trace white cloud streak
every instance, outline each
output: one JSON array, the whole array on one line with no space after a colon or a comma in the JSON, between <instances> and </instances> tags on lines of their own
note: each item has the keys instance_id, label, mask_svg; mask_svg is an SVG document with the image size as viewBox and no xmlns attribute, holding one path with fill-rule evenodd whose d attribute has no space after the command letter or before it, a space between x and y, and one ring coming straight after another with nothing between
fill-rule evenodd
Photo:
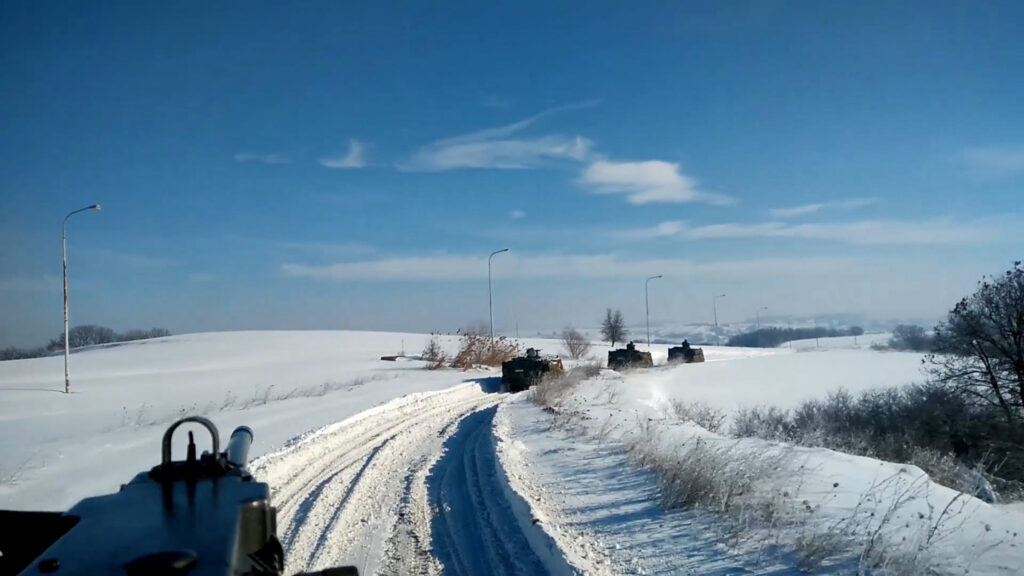
<instances>
[{"instance_id":1,"label":"white cloud streak","mask_svg":"<svg viewBox=\"0 0 1024 576\"><path fill-rule=\"evenodd\" d=\"M1022 223L996 219L985 219L966 222L956 222L950 219L934 219L918 221L877 220L795 225L777 221L757 223L726 223L691 227L681 221L662 222L653 227L620 231L618 237L635 239L673 237L689 240L778 238L826 240L858 245L974 245L998 242L1012 237L1013 231Z\"/></svg>"},{"instance_id":2,"label":"white cloud streak","mask_svg":"<svg viewBox=\"0 0 1024 576\"><path fill-rule=\"evenodd\" d=\"M238 153L234 155L234 159L238 162L254 162L272 165L285 164L290 163L290 159L284 155L275 153L267 154L245 153Z\"/></svg>"},{"instance_id":3,"label":"white cloud streak","mask_svg":"<svg viewBox=\"0 0 1024 576\"><path fill-rule=\"evenodd\" d=\"M520 209L514 209L509 212L509 218L515 220L521 219L526 217L527 213Z\"/></svg>"},{"instance_id":4,"label":"white cloud streak","mask_svg":"<svg viewBox=\"0 0 1024 576\"><path fill-rule=\"evenodd\" d=\"M735 200L727 196L700 190L697 181L687 176L681 172L678 164L657 160L633 162L616 162L605 160L599 160L587 166L580 178L580 183L594 194L621 194L626 196L627 201L633 204L700 202L721 205L734 204Z\"/></svg>"},{"instance_id":5,"label":"white cloud streak","mask_svg":"<svg viewBox=\"0 0 1024 576\"><path fill-rule=\"evenodd\" d=\"M684 275L688 277L734 277L755 274L784 274L791 275L816 274L841 270L846 260L834 258L772 258L701 263L680 259L646 259L624 258L609 254L593 255L521 255L509 254L493 275L500 277L525 278L599 278L642 277L654 269L666 275ZM482 279L487 277L486 257L473 256L439 255L389 258L369 261L338 263L323 266L291 263L282 265L281 270L283 276L327 279L339 281L457 281Z\"/></svg>"},{"instance_id":6,"label":"white cloud streak","mask_svg":"<svg viewBox=\"0 0 1024 576\"><path fill-rule=\"evenodd\" d=\"M598 104L592 100L549 109L526 119L506 125L439 140L427 145L416 151L407 163L399 166L402 171L444 171L465 168L492 169L523 169L532 168L552 160L569 160L581 162L590 157L593 142L581 136L547 135L529 138L513 138L513 136L548 116L570 110L593 107Z\"/></svg>"},{"instance_id":7,"label":"white cloud streak","mask_svg":"<svg viewBox=\"0 0 1024 576\"><path fill-rule=\"evenodd\" d=\"M972 169L981 174L991 176L1006 176L1024 172L1024 147L983 147L979 148L970 148L963 151L963 161Z\"/></svg>"},{"instance_id":8,"label":"white cloud streak","mask_svg":"<svg viewBox=\"0 0 1024 576\"><path fill-rule=\"evenodd\" d=\"M828 209L851 210L857 209L869 206L878 202L877 198L854 198L848 200L833 202L814 203L790 207L780 208L774 208L769 210L770 215L777 218L786 218L804 216L820 212Z\"/></svg>"},{"instance_id":9,"label":"white cloud streak","mask_svg":"<svg viewBox=\"0 0 1024 576\"><path fill-rule=\"evenodd\" d=\"M809 204L785 208L778 208L770 209L769 212L772 216L781 218L801 216L812 214L818 212L825 207L825 203L817 203L815 204Z\"/></svg>"},{"instance_id":10,"label":"white cloud streak","mask_svg":"<svg viewBox=\"0 0 1024 576\"><path fill-rule=\"evenodd\" d=\"M341 169L348 169L361 168L366 166L365 151L365 144L355 139L350 139L348 145L348 149L344 155L333 157L320 158L319 163L323 166L330 168Z\"/></svg>"}]
</instances>

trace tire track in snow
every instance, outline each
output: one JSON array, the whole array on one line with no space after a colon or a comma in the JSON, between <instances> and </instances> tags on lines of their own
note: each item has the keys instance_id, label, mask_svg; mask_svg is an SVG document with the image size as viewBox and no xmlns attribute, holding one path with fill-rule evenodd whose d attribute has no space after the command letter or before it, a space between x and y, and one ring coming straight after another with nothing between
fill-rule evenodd
<instances>
[{"instance_id":1,"label":"tire track in snow","mask_svg":"<svg viewBox=\"0 0 1024 576\"><path fill-rule=\"evenodd\" d=\"M465 561L489 549L482 573L513 574L545 572L537 563L520 559L531 555L515 523L499 489L495 484L493 442L490 423L496 406L505 395L485 393L474 383L433 394L399 399L318 431L285 451L273 454L254 464L253 473L271 485L286 549L287 573L353 563L365 574L420 574L457 573L454 565L442 564L432 555L440 550L457 553ZM470 533L446 530L446 545L441 549L432 533L437 524L438 502L431 497L429 479L447 469L448 482L444 506L477 523ZM474 531L486 538L483 549Z\"/></svg>"},{"instance_id":2,"label":"tire track in snow","mask_svg":"<svg viewBox=\"0 0 1024 576\"><path fill-rule=\"evenodd\" d=\"M455 432L445 443L445 454L434 466L427 481L429 500L436 513L432 522L432 538L435 554L449 573L461 575L488 574L528 575L548 573L545 566L532 550L525 536L519 531L517 519L504 496L496 474L497 459L494 450L492 423L496 410L495 406L474 413L464 418Z\"/></svg>"}]
</instances>

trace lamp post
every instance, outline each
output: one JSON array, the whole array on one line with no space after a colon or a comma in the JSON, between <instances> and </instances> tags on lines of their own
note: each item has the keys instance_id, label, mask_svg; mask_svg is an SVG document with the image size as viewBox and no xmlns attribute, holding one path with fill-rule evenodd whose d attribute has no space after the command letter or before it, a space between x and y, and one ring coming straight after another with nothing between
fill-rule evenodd
<instances>
[{"instance_id":1,"label":"lamp post","mask_svg":"<svg viewBox=\"0 0 1024 576\"><path fill-rule=\"evenodd\" d=\"M65 383L65 394L70 393L69 360L69 314L68 293L67 270L66 231L66 224L68 219L73 215L81 212L93 210L100 211L100 204L94 204L68 213L63 220L62 225L62 264L63 286L64 341L64 361Z\"/></svg>"},{"instance_id":2,"label":"lamp post","mask_svg":"<svg viewBox=\"0 0 1024 576\"><path fill-rule=\"evenodd\" d=\"M757 342L758 346L760 347L762 339L762 334L760 331L760 320L759 316L761 311L768 310L768 307L764 306L756 310Z\"/></svg>"},{"instance_id":3,"label":"lamp post","mask_svg":"<svg viewBox=\"0 0 1024 576\"><path fill-rule=\"evenodd\" d=\"M645 310L646 324L647 346L649 351L651 349L650 340L649 317L649 302L648 287L650 280L654 279L658 279L664 277L661 275L657 275L649 277L645 280Z\"/></svg>"},{"instance_id":4,"label":"lamp post","mask_svg":"<svg viewBox=\"0 0 1024 576\"><path fill-rule=\"evenodd\" d=\"M490 330L490 339L493 347L493 311L492 288L491 261L494 255L504 252L509 252L509 247L492 252L488 257L488 288L489 308Z\"/></svg>"},{"instance_id":5,"label":"lamp post","mask_svg":"<svg viewBox=\"0 0 1024 576\"><path fill-rule=\"evenodd\" d=\"M713 297L713 303L714 319L716 339L716 346L720 346L720 338L718 322L717 317L717 299L724 298L727 294L721 294Z\"/></svg>"}]
</instances>

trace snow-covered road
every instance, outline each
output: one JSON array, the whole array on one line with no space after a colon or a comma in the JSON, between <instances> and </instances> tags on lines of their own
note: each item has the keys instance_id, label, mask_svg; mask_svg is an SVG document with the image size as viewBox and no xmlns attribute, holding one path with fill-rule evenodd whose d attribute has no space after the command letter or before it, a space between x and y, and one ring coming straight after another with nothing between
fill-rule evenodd
<instances>
[{"instance_id":1,"label":"snow-covered road","mask_svg":"<svg viewBox=\"0 0 1024 576\"><path fill-rule=\"evenodd\" d=\"M287 571L314 570L345 564L356 565L363 574L478 574L531 574L551 572L534 554L507 499L495 458L492 424L496 406L505 396L494 392L492 378L440 391L403 397L317 431L281 451L259 459L252 466L253 475L270 484L278 511L279 533L286 551Z\"/></svg>"}]
</instances>

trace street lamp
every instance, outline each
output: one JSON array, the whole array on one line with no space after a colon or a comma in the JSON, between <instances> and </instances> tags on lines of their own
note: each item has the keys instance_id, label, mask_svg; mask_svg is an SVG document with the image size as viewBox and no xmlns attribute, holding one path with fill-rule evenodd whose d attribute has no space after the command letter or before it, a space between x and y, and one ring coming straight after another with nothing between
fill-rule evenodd
<instances>
[{"instance_id":1,"label":"street lamp","mask_svg":"<svg viewBox=\"0 0 1024 576\"><path fill-rule=\"evenodd\" d=\"M717 317L717 299L724 298L727 294L721 294L713 297L713 303L714 317L716 340L716 346L720 346L720 338L718 322Z\"/></svg>"},{"instance_id":2,"label":"street lamp","mask_svg":"<svg viewBox=\"0 0 1024 576\"><path fill-rule=\"evenodd\" d=\"M69 315L68 294L67 271L66 230L66 225L67 221L72 215L89 210L100 211L100 204L95 204L71 212L65 217L62 223L62 257L63 279L63 301L64 323L64 361L65 383L65 394L70 393L69 360Z\"/></svg>"},{"instance_id":3,"label":"street lamp","mask_svg":"<svg viewBox=\"0 0 1024 576\"><path fill-rule=\"evenodd\" d=\"M764 306L756 310L756 320L757 332L756 330L757 338L757 344L759 348L762 340L762 334L760 331L760 319L759 317L760 311L768 310L768 307Z\"/></svg>"},{"instance_id":4,"label":"street lamp","mask_svg":"<svg viewBox=\"0 0 1024 576\"><path fill-rule=\"evenodd\" d=\"M493 347L493 315L492 292L491 265L491 260L494 255L504 252L509 252L509 247L492 252L488 257L488 287L489 307L490 329L490 339Z\"/></svg>"},{"instance_id":5,"label":"street lamp","mask_svg":"<svg viewBox=\"0 0 1024 576\"><path fill-rule=\"evenodd\" d=\"M757 330L760 330L760 324L759 315L760 311L764 311L768 310L768 307L764 306L764 307L759 308L756 313L756 322Z\"/></svg>"},{"instance_id":6,"label":"street lamp","mask_svg":"<svg viewBox=\"0 0 1024 576\"><path fill-rule=\"evenodd\" d=\"M658 275L649 277L645 280L645 311L646 321L647 343L648 351L651 348L650 343L649 314L649 304L648 287L650 280L654 279L658 279L664 277L661 275Z\"/></svg>"}]
</instances>

